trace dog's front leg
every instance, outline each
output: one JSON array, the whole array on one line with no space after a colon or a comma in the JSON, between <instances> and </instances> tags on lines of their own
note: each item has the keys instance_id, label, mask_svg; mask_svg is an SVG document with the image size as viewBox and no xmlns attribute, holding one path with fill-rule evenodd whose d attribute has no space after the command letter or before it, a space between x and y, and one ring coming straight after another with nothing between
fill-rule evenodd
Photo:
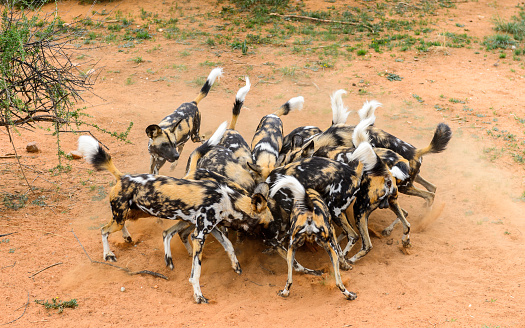
<instances>
[{"instance_id":1,"label":"dog's front leg","mask_svg":"<svg viewBox=\"0 0 525 328\"><path fill-rule=\"evenodd\" d=\"M152 156L151 159L150 170L150 174L153 174L158 175L159 173L160 168L165 164L166 160L166 159L154 156Z\"/></svg>"},{"instance_id":2,"label":"dog's front leg","mask_svg":"<svg viewBox=\"0 0 525 328\"><path fill-rule=\"evenodd\" d=\"M341 226L348 239L348 241L346 246L343 251L343 256L346 256L348 253L353 247L357 241L358 237L358 235L355 231L351 226L348 219L350 213L351 214L352 209L349 207L343 212L341 212L340 217Z\"/></svg>"},{"instance_id":3,"label":"dog's front leg","mask_svg":"<svg viewBox=\"0 0 525 328\"><path fill-rule=\"evenodd\" d=\"M200 287L200 279L201 269L202 253L206 235L202 232L197 231L197 228L192 235L193 253L193 258L191 275L189 281L192 284L194 293L194 299L197 304L208 303L208 299L205 298L202 293Z\"/></svg>"},{"instance_id":4,"label":"dog's front leg","mask_svg":"<svg viewBox=\"0 0 525 328\"><path fill-rule=\"evenodd\" d=\"M383 228L382 235L385 236L389 236L392 234L391 233L397 224L401 222L401 218L400 215L397 214L399 212L391 207L393 206L390 206L390 210L396 214L396 219L387 227L384 230ZM400 209L403 214L403 215L405 219L408 215L408 212L401 208Z\"/></svg>"},{"instance_id":5,"label":"dog's front leg","mask_svg":"<svg viewBox=\"0 0 525 328\"><path fill-rule=\"evenodd\" d=\"M166 266L170 267L172 271L174 267L171 252L171 240L174 234L189 227L192 224L190 223L182 220L177 223L163 232L163 240L165 256L165 260Z\"/></svg>"},{"instance_id":6,"label":"dog's front leg","mask_svg":"<svg viewBox=\"0 0 525 328\"><path fill-rule=\"evenodd\" d=\"M236 257L233 246L229 239L219 230L221 229L214 228L211 232L212 234L223 247L227 253L231 261L232 267L234 271L238 274L241 274L242 272L240 265Z\"/></svg>"},{"instance_id":7,"label":"dog's front leg","mask_svg":"<svg viewBox=\"0 0 525 328\"><path fill-rule=\"evenodd\" d=\"M406 219L404 212L404 211L399 205L397 201L397 199L390 199L389 202L390 208L397 216L396 220L400 220L403 226L403 230L402 245L406 248L411 246L410 241L410 224Z\"/></svg>"},{"instance_id":8,"label":"dog's front leg","mask_svg":"<svg viewBox=\"0 0 525 328\"><path fill-rule=\"evenodd\" d=\"M372 249L372 245L369 234L368 229L368 222L369 216L372 211L370 207L366 208L362 208L356 201L357 208L354 208L355 222L361 236L361 250L349 259L349 263L353 264L357 261L363 257Z\"/></svg>"},{"instance_id":9,"label":"dog's front leg","mask_svg":"<svg viewBox=\"0 0 525 328\"><path fill-rule=\"evenodd\" d=\"M111 252L109 245L108 238L109 234L120 230L124 228L124 223L117 223L113 218L109 223L102 227L101 231L103 247L103 257L105 261L116 262L116 257L113 252Z\"/></svg>"}]
</instances>

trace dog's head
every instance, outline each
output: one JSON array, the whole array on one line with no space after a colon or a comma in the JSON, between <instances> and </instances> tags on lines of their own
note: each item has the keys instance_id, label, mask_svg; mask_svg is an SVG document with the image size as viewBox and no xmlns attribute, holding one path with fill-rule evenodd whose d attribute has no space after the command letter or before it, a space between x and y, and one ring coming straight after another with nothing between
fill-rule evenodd
<instances>
[{"instance_id":1,"label":"dog's head","mask_svg":"<svg viewBox=\"0 0 525 328\"><path fill-rule=\"evenodd\" d=\"M165 159L169 162L174 162L178 159L180 155L177 149L177 144L176 140L175 131L181 120L178 123L169 129L163 129L158 125L154 124L150 125L146 128L146 134L150 139L148 145L148 150L151 155Z\"/></svg>"},{"instance_id":2,"label":"dog's head","mask_svg":"<svg viewBox=\"0 0 525 328\"><path fill-rule=\"evenodd\" d=\"M259 220L259 224L260 224L266 227L273 221L273 217L270 210L268 202L269 187L268 184L263 182L257 185L251 198L252 211Z\"/></svg>"},{"instance_id":3,"label":"dog's head","mask_svg":"<svg viewBox=\"0 0 525 328\"><path fill-rule=\"evenodd\" d=\"M398 192L395 178L384 161L382 161L380 157L376 155L377 161L372 169L365 171L368 177L369 181L368 197L371 204L378 204L379 209L389 208L389 199L392 197L397 198L397 192Z\"/></svg>"}]
</instances>

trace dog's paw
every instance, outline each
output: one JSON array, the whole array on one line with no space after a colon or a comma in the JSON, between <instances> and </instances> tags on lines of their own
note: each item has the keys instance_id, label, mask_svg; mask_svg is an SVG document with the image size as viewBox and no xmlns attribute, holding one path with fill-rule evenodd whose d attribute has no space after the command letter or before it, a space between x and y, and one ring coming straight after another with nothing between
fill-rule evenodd
<instances>
[{"instance_id":1,"label":"dog's paw","mask_svg":"<svg viewBox=\"0 0 525 328\"><path fill-rule=\"evenodd\" d=\"M110 253L111 254L106 254L104 257L105 261L110 262L117 262L116 257L114 254Z\"/></svg>"},{"instance_id":2,"label":"dog's paw","mask_svg":"<svg viewBox=\"0 0 525 328\"><path fill-rule=\"evenodd\" d=\"M132 243L133 241L131 237L132 236L126 236L125 238L124 236L124 241L127 243Z\"/></svg>"},{"instance_id":3,"label":"dog's paw","mask_svg":"<svg viewBox=\"0 0 525 328\"><path fill-rule=\"evenodd\" d=\"M279 296L284 297L288 297L290 293L289 290L284 289L284 290L279 291L278 294Z\"/></svg>"},{"instance_id":4,"label":"dog's paw","mask_svg":"<svg viewBox=\"0 0 525 328\"><path fill-rule=\"evenodd\" d=\"M339 266L341 270L346 271L353 269L352 265L349 264L348 261L345 260L345 261L340 260L339 262Z\"/></svg>"},{"instance_id":5,"label":"dog's paw","mask_svg":"<svg viewBox=\"0 0 525 328\"><path fill-rule=\"evenodd\" d=\"M202 304L202 303L206 304L208 303L208 299L207 299L202 295L194 294L194 299L197 304Z\"/></svg>"},{"instance_id":6,"label":"dog's paw","mask_svg":"<svg viewBox=\"0 0 525 328\"><path fill-rule=\"evenodd\" d=\"M409 238L405 240L402 240L402 244L404 248L408 248L412 247L411 243Z\"/></svg>"},{"instance_id":7,"label":"dog's paw","mask_svg":"<svg viewBox=\"0 0 525 328\"><path fill-rule=\"evenodd\" d=\"M357 296L355 293L348 291L346 291L342 293L344 294L344 295L347 300L354 300L358 297Z\"/></svg>"},{"instance_id":8,"label":"dog's paw","mask_svg":"<svg viewBox=\"0 0 525 328\"><path fill-rule=\"evenodd\" d=\"M174 265L173 262L172 257L165 256L165 260L166 266L170 268L172 270L174 269Z\"/></svg>"},{"instance_id":9,"label":"dog's paw","mask_svg":"<svg viewBox=\"0 0 525 328\"><path fill-rule=\"evenodd\" d=\"M387 228L383 230L381 234L384 236L390 236L392 232L392 229L389 229Z\"/></svg>"}]
</instances>

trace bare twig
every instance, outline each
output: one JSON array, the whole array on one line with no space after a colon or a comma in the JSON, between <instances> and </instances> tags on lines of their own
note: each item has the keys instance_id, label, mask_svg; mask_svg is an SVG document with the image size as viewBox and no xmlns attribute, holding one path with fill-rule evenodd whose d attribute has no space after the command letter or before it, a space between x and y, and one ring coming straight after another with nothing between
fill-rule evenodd
<instances>
[{"instance_id":1,"label":"bare twig","mask_svg":"<svg viewBox=\"0 0 525 328\"><path fill-rule=\"evenodd\" d=\"M271 13L269 15L271 16L275 16L283 18L292 18L309 20L317 22L336 24L350 25L357 26L361 26L366 28L371 31L373 31L372 27L365 25L361 23L352 22L340 21L331 20L314 18L312 17L304 16L289 14L291 15L283 15L275 13Z\"/></svg>"},{"instance_id":2,"label":"bare twig","mask_svg":"<svg viewBox=\"0 0 525 328\"><path fill-rule=\"evenodd\" d=\"M44 268L29 276L28 278L32 278L38 274L50 268L64 263L60 262L57 262L57 263L50 265Z\"/></svg>"},{"instance_id":3,"label":"bare twig","mask_svg":"<svg viewBox=\"0 0 525 328\"><path fill-rule=\"evenodd\" d=\"M136 271L132 271L128 268L121 267L110 263L92 260L92 259L89 255L76 235L72 229L71 231L78 242L84 251L84 252L92 264L93 263L102 264L110 266L118 269L124 271L130 275L141 274L146 274L161 278L166 280L170 280L166 276L162 275L162 274L147 270Z\"/></svg>"},{"instance_id":4,"label":"bare twig","mask_svg":"<svg viewBox=\"0 0 525 328\"><path fill-rule=\"evenodd\" d=\"M19 232L10 232L12 233L2 234L1 233L0 237L4 237L10 235L18 233Z\"/></svg>"},{"instance_id":5,"label":"bare twig","mask_svg":"<svg viewBox=\"0 0 525 328\"><path fill-rule=\"evenodd\" d=\"M17 262L16 261L11 265L5 266L0 268L0 270L3 269L13 267L15 266Z\"/></svg>"},{"instance_id":6,"label":"bare twig","mask_svg":"<svg viewBox=\"0 0 525 328\"><path fill-rule=\"evenodd\" d=\"M23 317L26 312L27 308L29 304L29 290L27 293L27 301L25 305L23 313L17 318L9 322L2 324L3 325L7 325L12 323L20 319L21 318Z\"/></svg>"}]
</instances>

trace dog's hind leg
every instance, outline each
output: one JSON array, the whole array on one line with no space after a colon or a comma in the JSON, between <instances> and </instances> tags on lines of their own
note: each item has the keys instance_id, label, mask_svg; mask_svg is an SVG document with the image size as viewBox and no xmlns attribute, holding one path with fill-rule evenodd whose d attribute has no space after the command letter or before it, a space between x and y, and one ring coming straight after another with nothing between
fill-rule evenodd
<instances>
[{"instance_id":1,"label":"dog's hind leg","mask_svg":"<svg viewBox=\"0 0 525 328\"><path fill-rule=\"evenodd\" d=\"M208 303L208 299L205 298L202 293L200 287L200 281L199 283L201 273L202 255L203 248L206 236L203 232L196 229L192 235L193 253L192 269L189 281L192 284L194 293L194 299L197 304Z\"/></svg>"},{"instance_id":2,"label":"dog's hind leg","mask_svg":"<svg viewBox=\"0 0 525 328\"><path fill-rule=\"evenodd\" d=\"M387 227L382 231L382 235L385 236L390 236L391 234L391 233L397 224L401 222L401 219L399 215L397 214L398 212L391 207L390 206L390 210L396 214L397 216L395 220ZM400 208L405 218L408 216L408 212L401 208Z\"/></svg>"},{"instance_id":3,"label":"dog's hind leg","mask_svg":"<svg viewBox=\"0 0 525 328\"><path fill-rule=\"evenodd\" d=\"M431 183L423 178L420 174L417 174L414 181L420 184L424 187L430 192L435 193L437 189L436 186Z\"/></svg>"},{"instance_id":4,"label":"dog's hind leg","mask_svg":"<svg viewBox=\"0 0 525 328\"><path fill-rule=\"evenodd\" d=\"M188 252L189 256L192 256L193 252L192 247L188 240L189 235L191 234L195 227L193 226L195 225L192 225L182 231L179 232L179 236L186 249Z\"/></svg>"},{"instance_id":5,"label":"dog's hind leg","mask_svg":"<svg viewBox=\"0 0 525 328\"><path fill-rule=\"evenodd\" d=\"M163 232L163 240L165 256L165 262L168 267L173 270L174 267L171 252L171 240L174 234L185 229L192 226L191 223L182 220L177 223Z\"/></svg>"},{"instance_id":6,"label":"dog's hind leg","mask_svg":"<svg viewBox=\"0 0 525 328\"><path fill-rule=\"evenodd\" d=\"M412 196L416 196L425 199L426 203L428 207L432 206L435 196L435 194L431 192L418 189L412 185L408 185L410 186L399 188L397 189L402 193Z\"/></svg>"},{"instance_id":7,"label":"dog's hind leg","mask_svg":"<svg viewBox=\"0 0 525 328\"><path fill-rule=\"evenodd\" d=\"M221 229L214 228L211 232L211 233L223 247L230 258L233 270L238 274L241 274L242 272L240 265L236 257L233 246L229 239L219 230Z\"/></svg>"},{"instance_id":8,"label":"dog's hind leg","mask_svg":"<svg viewBox=\"0 0 525 328\"><path fill-rule=\"evenodd\" d=\"M103 245L103 257L105 261L116 262L116 257L113 252L111 252L109 245L108 239L108 235L111 233L121 230L124 226L124 222L120 223L119 224L116 220L112 219L108 224L101 228L102 241Z\"/></svg>"},{"instance_id":9,"label":"dog's hind leg","mask_svg":"<svg viewBox=\"0 0 525 328\"><path fill-rule=\"evenodd\" d=\"M338 247L335 238L330 238L333 239L328 242L318 240L318 244L325 248L328 254L333 265L335 280L336 278L336 284L347 300L354 300L358 297L356 294L347 290L342 281L339 269L340 264L339 261L339 257L334 247Z\"/></svg>"},{"instance_id":10,"label":"dog's hind leg","mask_svg":"<svg viewBox=\"0 0 525 328\"><path fill-rule=\"evenodd\" d=\"M320 270L314 270L306 268L300 264L297 260L294 259L292 264L293 264L294 271L317 276L320 276L324 273ZM284 259L286 260L287 258L287 251L281 246L277 246L275 249L280 256Z\"/></svg>"},{"instance_id":11,"label":"dog's hind leg","mask_svg":"<svg viewBox=\"0 0 525 328\"><path fill-rule=\"evenodd\" d=\"M289 290L292 284L292 277L293 271L292 269L294 265L293 264L295 261L296 244L293 242L291 242L288 249L286 257L288 266L288 274L286 283L284 289L278 292L278 296L285 297L289 296Z\"/></svg>"}]
</instances>

